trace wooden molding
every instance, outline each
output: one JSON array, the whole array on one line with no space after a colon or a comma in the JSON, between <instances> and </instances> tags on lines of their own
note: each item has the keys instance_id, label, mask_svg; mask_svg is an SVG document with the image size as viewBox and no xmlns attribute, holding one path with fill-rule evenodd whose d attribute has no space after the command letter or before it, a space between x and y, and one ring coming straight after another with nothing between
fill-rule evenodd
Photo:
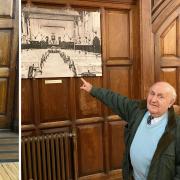
<instances>
[{"instance_id":1,"label":"wooden molding","mask_svg":"<svg viewBox=\"0 0 180 180\"><path fill-rule=\"evenodd\" d=\"M154 11L152 15L152 25L153 33L156 33L161 26L168 17L174 12L175 12L176 9L180 8L180 0L171 0L169 3L169 0L167 0L159 6Z\"/></svg>"},{"instance_id":2,"label":"wooden molding","mask_svg":"<svg viewBox=\"0 0 180 180\"><path fill-rule=\"evenodd\" d=\"M26 2L30 4L30 3L35 2L52 3L50 2L54 3L63 4L61 3L65 4L64 3L84 2L96 2L105 3L109 3L124 4L122 3L131 4L136 4L136 0L75 0L77 1L69 0L60 0L62 1L54 0L22 0L22 2Z\"/></svg>"},{"instance_id":3,"label":"wooden molding","mask_svg":"<svg viewBox=\"0 0 180 180\"><path fill-rule=\"evenodd\" d=\"M145 98L149 90L149 88L154 82L154 57L153 36L152 32L151 15L151 1L146 2L148 1L141 0L139 5L140 9L140 50L141 68L141 83L140 81L141 87L141 98Z\"/></svg>"},{"instance_id":4,"label":"wooden molding","mask_svg":"<svg viewBox=\"0 0 180 180\"><path fill-rule=\"evenodd\" d=\"M103 7L108 8L112 8L131 9L131 6L136 4L136 0L60 0L62 1L54 0L32 0L28 1L26 0L22 0L23 5L24 4L28 3L27 2L33 6L37 4L47 5L45 4L51 5L68 6L66 7L75 6L81 6L94 8Z\"/></svg>"}]
</instances>

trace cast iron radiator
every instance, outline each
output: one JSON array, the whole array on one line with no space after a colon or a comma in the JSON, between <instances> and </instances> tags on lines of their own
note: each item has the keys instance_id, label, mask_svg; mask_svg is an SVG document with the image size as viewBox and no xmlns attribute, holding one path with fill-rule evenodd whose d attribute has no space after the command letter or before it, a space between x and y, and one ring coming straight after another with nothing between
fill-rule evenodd
<instances>
[{"instance_id":1,"label":"cast iron radiator","mask_svg":"<svg viewBox=\"0 0 180 180\"><path fill-rule=\"evenodd\" d=\"M22 180L76 180L77 178L76 161L77 163L76 152L76 136L71 133L62 133L58 134L51 134L33 137L22 137L21 155L21 159L22 165L21 163Z\"/></svg>"}]
</instances>

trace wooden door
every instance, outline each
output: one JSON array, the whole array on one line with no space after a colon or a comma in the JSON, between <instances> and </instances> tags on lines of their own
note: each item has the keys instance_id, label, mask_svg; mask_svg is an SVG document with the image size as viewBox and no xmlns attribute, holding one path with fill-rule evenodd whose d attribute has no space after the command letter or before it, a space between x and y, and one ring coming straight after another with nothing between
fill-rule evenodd
<instances>
[{"instance_id":1,"label":"wooden door","mask_svg":"<svg viewBox=\"0 0 180 180\"><path fill-rule=\"evenodd\" d=\"M12 121L12 116L14 99L15 75L16 60L17 56L18 48L18 8L18 0L5 0L7 1L0 0L0 54L0 128L10 128Z\"/></svg>"},{"instance_id":2,"label":"wooden door","mask_svg":"<svg viewBox=\"0 0 180 180\"><path fill-rule=\"evenodd\" d=\"M124 148L123 135L123 130L125 123L121 118L115 115L108 109L95 99L85 92L80 90L81 82L80 78L51 78L47 79L22 79L22 136L30 136L40 134L52 133L65 131L72 132L76 132L77 136L77 173L79 179L111 179L116 178L120 179L121 175L122 161ZM130 0L121 2L117 1L69 1L54 1L45 1L31 0L33 6L52 6L57 8L60 6L71 6L74 8L90 8L99 9L101 13L101 25L103 77L86 77L85 79L95 86L107 88L132 98L136 98L140 97L139 77L136 73L139 69L139 45L138 34L139 30L138 21L138 9L135 2ZM56 80L57 83L48 83L50 80Z\"/></svg>"},{"instance_id":3,"label":"wooden door","mask_svg":"<svg viewBox=\"0 0 180 180\"><path fill-rule=\"evenodd\" d=\"M170 1L166 0L167 1L162 1L156 8L154 11L153 20L154 18L153 25L153 29L155 36L155 77L156 81L162 80L165 81L169 82L176 89L177 95L177 99L176 104L180 104L180 4L178 0L174 0ZM164 8L165 4L169 5Z\"/></svg>"}]
</instances>

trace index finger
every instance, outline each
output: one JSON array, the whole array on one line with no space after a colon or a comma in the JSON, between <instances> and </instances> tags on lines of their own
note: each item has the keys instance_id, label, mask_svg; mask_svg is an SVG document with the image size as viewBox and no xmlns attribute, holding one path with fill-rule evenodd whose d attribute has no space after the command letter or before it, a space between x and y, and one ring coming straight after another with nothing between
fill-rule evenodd
<instances>
[{"instance_id":1,"label":"index finger","mask_svg":"<svg viewBox=\"0 0 180 180\"><path fill-rule=\"evenodd\" d=\"M83 83L88 83L82 78L81 77L81 81L83 81Z\"/></svg>"}]
</instances>

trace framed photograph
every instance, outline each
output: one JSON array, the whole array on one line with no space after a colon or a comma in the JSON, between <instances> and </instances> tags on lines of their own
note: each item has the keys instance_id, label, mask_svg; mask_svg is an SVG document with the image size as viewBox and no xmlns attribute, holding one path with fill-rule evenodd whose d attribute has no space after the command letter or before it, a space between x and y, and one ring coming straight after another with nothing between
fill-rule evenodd
<instances>
[{"instance_id":1,"label":"framed photograph","mask_svg":"<svg viewBox=\"0 0 180 180\"><path fill-rule=\"evenodd\" d=\"M22 21L21 54L21 70L22 78L36 78L59 77L70 77L93 76L102 76L101 44L100 14L99 10L77 10L69 8L67 9L50 9L30 7L24 7L22 10Z\"/></svg>"}]
</instances>

